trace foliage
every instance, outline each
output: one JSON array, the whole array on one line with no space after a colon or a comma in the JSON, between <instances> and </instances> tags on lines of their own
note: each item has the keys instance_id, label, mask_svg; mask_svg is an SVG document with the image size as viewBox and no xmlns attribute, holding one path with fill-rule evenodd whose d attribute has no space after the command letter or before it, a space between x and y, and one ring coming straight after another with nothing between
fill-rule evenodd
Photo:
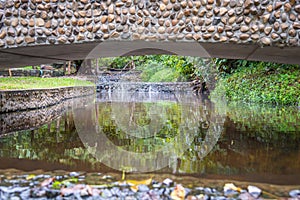
<instances>
[{"instance_id":1,"label":"foliage","mask_svg":"<svg viewBox=\"0 0 300 200\"><path fill-rule=\"evenodd\" d=\"M218 82L219 76L219 72L216 67L216 65L213 59L206 59L198 57L188 57L188 58L192 63L194 67L194 70L192 75L193 79L198 80L204 81L205 82L208 89L209 90L213 90L215 87L217 80Z\"/></svg>"},{"instance_id":2,"label":"foliage","mask_svg":"<svg viewBox=\"0 0 300 200\"><path fill-rule=\"evenodd\" d=\"M137 68L142 71L142 80L144 81L155 82L167 82L186 81L190 80L192 76L194 69L193 65L192 64L187 58L188 57L169 55L153 55L149 56L145 56L145 61Z\"/></svg>"},{"instance_id":3,"label":"foliage","mask_svg":"<svg viewBox=\"0 0 300 200\"><path fill-rule=\"evenodd\" d=\"M175 82L179 80L180 74L174 70L173 70L169 68L164 68L166 69L162 69L154 74L153 75L149 80L149 82Z\"/></svg>"},{"instance_id":4,"label":"foliage","mask_svg":"<svg viewBox=\"0 0 300 200\"><path fill-rule=\"evenodd\" d=\"M300 100L300 65L283 65L279 64L262 62L236 61L242 65L242 66L234 70L233 74L228 74L223 77L218 84L216 92L221 92L219 91L225 90L226 96L229 100L238 101L262 103L280 104L287 105L295 105L299 104Z\"/></svg>"},{"instance_id":5,"label":"foliage","mask_svg":"<svg viewBox=\"0 0 300 200\"><path fill-rule=\"evenodd\" d=\"M141 65L138 69L142 71L141 75L141 79L144 81L149 82L174 82L178 81L180 74L176 71L174 69L165 67L155 61L145 63L142 67Z\"/></svg>"},{"instance_id":6,"label":"foliage","mask_svg":"<svg viewBox=\"0 0 300 200\"><path fill-rule=\"evenodd\" d=\"M121 56L119 57L113 57L99 58L98 61L98 66L102 67L106 67L116 69L130 68L134 68L136 65L140 65L140 63L144 62L145 56Z\"/></svg>"},{"instance_id":7,"label":"foliage","mask_svg":"<svg viewBox=\"0 0 300 200\"><path fill-rule=\"evenodd\" d=\"M21 69L26 70L30 70L34 69L33 66L25 66L17 69ZM40 69L40 66L36 66L36 69Z\"/></svg>"},{"instance_id":8,"label":"foliage","mask_svg":"<svg viewBox=\"0 0 300 200\"><path fill-rule=\"evenodd\" d=\"M30 77L2 77L0 83L0 90L19 89L30 89L39 88L37 89L44 88L64 87L69 86L91 86L94 84L88 81L80 80L69 78L50 78Z\"/></svg>"},{"instance_id":9,"label":"foliage","mask_svg":"<svg viewBox=\"0 0 300 200\"><path fill-rule=\"evenodd\" d=\"M192 76L194 72L194 67L192 63L188 58L183 56L165 55L148 55L146 56L130 56L110 58L102 58L98 60L98 64L101 68L101 66L105 66L110 68L121 69L128 68L133 69L137 69L142 71L142 77L143 81L158 82L167 82L184 81L191 80Z\"/></svg>"},{"instance_id":10,"label":"foliage","mask_svg":"<svg viewBox=\"0 0 300 200\"><path fill-rule=\"evenodd\" d=\"M153 107L153 103L135 103L126 105L122 104L115 103L113 104L100 104L98 108L98 112L102 114L98 117L98 123L102 130L110 140L118 143L115 145L121 146L125 149L129 151L138 152L147 152L154 151L161 148L168 143L172 143L175 142L175 137L178 135L179 129L177 125L180 118L177 109L176 104L171 103L165 104L161 104L157 107ZM141 130L144 128L148 129L145 132L149 131L151 133L153 126L153 118L149 117L151 109L157 109L162 110L167 109L168 116L164 116L168 119L163 119L163 121L159 121L159 123L163 123L161 129L151 137L142 137L145 133ZM126 131L127 127L123 127L123 125L127 126L131 125L130 130L134 130L136 135L139 135L139 137L132 136L130 139L131 141L129 146L128 144L128 135L132 135ZM114 119L114 109L119 111L119 108L124 108L123 112L118 115L118 120ZM127 113L128 110L124 109L128 106L130 106L130 113ZM175 114L171 116L170 113ZM154 123L154 128L156 125ZM150 123L151 121L152 125Z\"/></svg>"}]
</instances>

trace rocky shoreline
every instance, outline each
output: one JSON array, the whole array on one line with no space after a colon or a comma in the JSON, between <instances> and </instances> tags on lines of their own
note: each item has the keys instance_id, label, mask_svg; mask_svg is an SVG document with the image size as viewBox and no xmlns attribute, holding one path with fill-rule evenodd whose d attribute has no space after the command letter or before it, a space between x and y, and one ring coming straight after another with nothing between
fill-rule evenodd
<instances>
[{"instance_id":1,"label":"rocky shoreline","mask_svg":"<svg viewBox=\"0 0 300 200\"><path fill-rule=\"evenodd\" d=\"M261 199L286 199L295 200L300 198L300 191L294 187L286 186L278 186L272 185L268 187L264 184L260 184L239 182L229 182L225 180L212 180L200 179L192 177L178 177L171 175L163 176L159 176L147 174L143 175L137 175L141 178L137 179L131 175L127 178L124 177L120 179L120 174L116 174L75 172L68 172L60 171L41 174L42 173L22 173L13 170L5 173L0 173L0 199L12 199L16 200L27 199L95 199L99 200L106 199L162 199L185 200L220 199L224 200L229 199L246 199L250 200ZM269 191L270 187L273 191Z\"/></svg>"}]
</instances>

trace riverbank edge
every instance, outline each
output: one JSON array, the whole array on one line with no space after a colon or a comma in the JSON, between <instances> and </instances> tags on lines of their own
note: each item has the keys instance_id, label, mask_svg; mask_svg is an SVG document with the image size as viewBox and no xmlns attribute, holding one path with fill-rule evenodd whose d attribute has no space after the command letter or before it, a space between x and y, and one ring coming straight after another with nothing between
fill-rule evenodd
<instances>
[{"instance_id":1,"label":"riverbank edge","mask_svg":"<svg viewBox=\"0 0 300 200\"><path fill-rule=\"evenodd\" d=\"M11 133L18 131L35 130L44 125L48 124L52 121L60 117L61 115L66 114L68 110L73 108L74 105L78 105L81 102L85 102L85 98L75 98L71 99L67 99L61 102L51 106L45 108L39 109L35 109L27 111L12 112L4 113L0 113L0 138ZM90 94L87 98L94 98Z\"/></svg>"},{"instance_id":2,"label":"riverbank edge","mask_svg":"<svg viewBox=\"0 0 300 200\"><path fill-rule=\"evenodd\" d=\"M0 90L0 113L6 113L11 112L31 110L36 109L49 107L68 99L74 98L91 95L96 93L96 86L69 86L65 87L61 87L37 89L30 89L8 90Z\"/></svg>"}]
</instances>

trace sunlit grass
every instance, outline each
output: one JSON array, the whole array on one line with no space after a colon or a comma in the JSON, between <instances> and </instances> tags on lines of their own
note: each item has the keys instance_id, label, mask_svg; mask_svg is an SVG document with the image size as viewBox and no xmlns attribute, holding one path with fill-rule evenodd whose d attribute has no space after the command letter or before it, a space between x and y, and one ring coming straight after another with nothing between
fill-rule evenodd
<instances>
[{"instance_id":1,"label":"sunlit grass","mask_svg":"<svg viewBox=\"0 0 300 200\"><path fill-rule=\"evenodd\" d=\"M50 78L30 77L2 77L4 78L0 78L0 90L22 89L39 89L54 88L59 87L78 86L91 86L95 85L92 82L70 78Z\"/></svg>"}]
</instances>

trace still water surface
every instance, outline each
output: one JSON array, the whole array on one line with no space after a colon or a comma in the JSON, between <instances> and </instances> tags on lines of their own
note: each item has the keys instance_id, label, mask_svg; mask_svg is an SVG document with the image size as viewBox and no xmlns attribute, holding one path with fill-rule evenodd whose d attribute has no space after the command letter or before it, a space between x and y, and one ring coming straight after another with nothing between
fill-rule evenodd
<instances>
[{"instance_id":1,"label":"still water surface","mask_svg":"<svg viewBox=\"0 0 300 200\"><path fill-rule=\"evenodd\" d=\"M101 94L97 97L86 97L76 101L67 111L60 113L48 123L38 127L30 127L25 130L0 135L0 169L14 168L27 171L42 169L46 171L61 169L70 171L107 172L123 171L136 173L141 172L154 172L160 174L192 175L198 177L236 180L289 185L300 184L300 115L299 108L241 104L237 103L211 102L207 99L183 94L125 93L118 93L114 94Z\"/></svg>"}]
</instances>

